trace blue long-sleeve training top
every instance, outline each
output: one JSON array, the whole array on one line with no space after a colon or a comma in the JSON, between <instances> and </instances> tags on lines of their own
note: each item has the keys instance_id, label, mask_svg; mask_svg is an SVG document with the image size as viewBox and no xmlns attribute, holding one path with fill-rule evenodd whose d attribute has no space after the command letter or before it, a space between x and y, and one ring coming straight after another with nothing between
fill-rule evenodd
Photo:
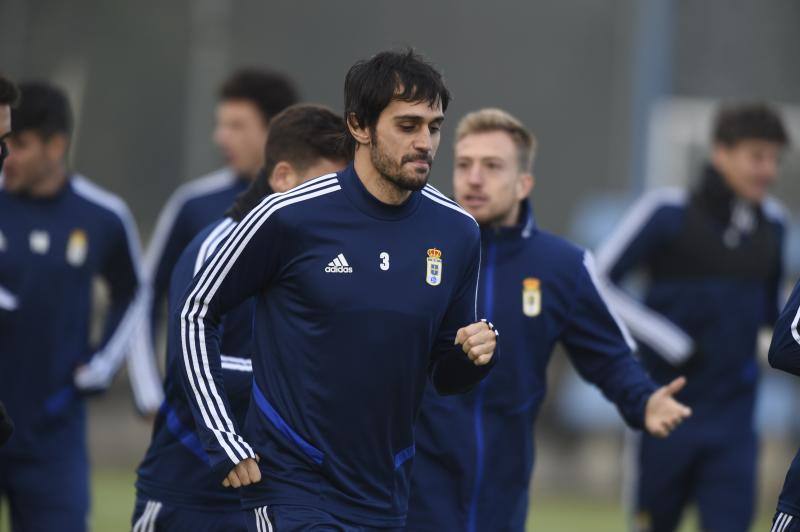
<instances>
[{"instance_id":1,"label":"blue long-sleeve training top","mask_svg":"<svg viewBox=\"0 0 800 532\"><path fill-rule=\"evenodd\" d=\"M82 393L107 387L126 356L132 333L141 313L139 270L140 245L134 221L123 201L78 175L71 175L56 196L38 199L11 193L0 187L0 340L0 400L5 403L16 426L15 434L0 453L37 456L57 454L65 441L82 440L85 420ZM92 284L98 276L108 283L110 302L101 341L97 346L90 343L90 324L92 316ZM74 378L76 367L87 365L79 381Z\"/></svg>"},{"instance_id":2,"label":"blue long-sleeve training top","mask_svg":"<svg viewBox=\"0 0 800 532\"><path fill-rule=\"evenodd\" d=\"M341 172L316 178L288 192L270 196L247 215L198 273L179 311L187 394L207 453L220 481L238 461L259 454L263 481L242 490L245 508L269 504L297 504L314 506L346 520L366 526L402 526L405 519L410 471L414 448L414 423L428 374L440 393L456 393L469 389L489 372L491 365L476 367L453 341L458 329L476 321L476 296L480 257L480 236L476 222L456 204L428 185L399 206L385 205L369 193L351 166ZM256 297L252 397L243 434L236 426L223 387L219 340L220 317L249 297Z\"/></svg>"},{"instance_id":3,"label":"blue long-sleeve training top","mask_svg":"<svg viewBox=\"0 0 800 532\"><path fill-rule=\"evenodd\" d=\"M769 350L769 363L773 367L800 377L800 283L796 284L786 305L780 314L775 326L774 333ZM800 450L795 457L787 473L778 503L778 511L796 516L800 515Z\"/></svg>"},{"instance_id":4,"label":"blue long-sleeve training top","mask_svg":"<svg viewBox=\"0 0 800 532\"><path fill-rule=\"evenodd\" d=\"M628 425L637 428L643 427L646 402L656 387L632 353L633 339L605 302L591 253L536 227L529 205L525 201L518 224L510 228L482 228L482 270L478 300L479 314L487 316L503 330L498 340L503 356L490 375L468 394L442 398L428 389L424 397L417 428L417 459L414 464L407 530L415 532L438 532L523 531L528 508L530 479L534 463L534 424L547 388L547 368L555 345L561 342L581 377L596 385L618 408Z\"/></svg>"},{"instance_id":5,"label":"blue long-sleeve training top","mask_svg":"<svg viewBox=\"0 0 800 532\"><path fill-rule=\"evenodd\" d=\"M168 329L166 374L164 381L165 397L155 421L150 446L137 472L137 490L140 496L163 503L205 511L238 511L241 507L238 490L224 487L209 467L209 459L199 438L189 402L183 387L180 367L183 361L175 311L193 278L204 262L235 227L235 222L227 218L212 224L197 235L184 250L173 269L168 297L171 325ZM249 403L252 386L252 368L250 358L253 351L252 328L254 301L250 298L225 315L222 327L221 367L226 393L230 401L232 415L239 425L243 424Z\"/></svg>"},{"instance_id":6,"label":"blue long-sleeve training top","mask_svg":"<svg viewBox=\"0 0 800 532\"><path fill-rule=\"evenodd\" d=\"M655 380L663 385L679 375L685 375L689 381L679 398L694 410L686 430L716 428L737 431L743 425L750 427L759 371L755 355L759 328L773 325L778 312L784 230L782 209L771 198L758 205L738 199L715 169L709 166L694 190L657 190L646 195L633 209L597 254L599 269L618 285L636 271L645 273L643 302L636 301L617 286L610 286L610 299L638 341L643 362Z\"/></svg>"},{"instance_id":7,"label":"blue long-sleeve training top","mask_svg":"<svg viewBox=\"0 0 800 532\"><path fill-rule=\"evenodd\" d=\"M159 335L163 304L167 300L172 271L182 252L196 235L212 223L219 220L238 195L246 189L250 182L226 167L182 185L170 196L159 216L143 260L143 274L149 288L149 296L146 302L145 318L138 329L135 339L135 350L141 355L130 360L129 368L130 374L142 376L132 382L136 396L139 409L146 412L157 408L162 398L159 378L157 374L154 341Z\"/></svg>"}]
</instances>

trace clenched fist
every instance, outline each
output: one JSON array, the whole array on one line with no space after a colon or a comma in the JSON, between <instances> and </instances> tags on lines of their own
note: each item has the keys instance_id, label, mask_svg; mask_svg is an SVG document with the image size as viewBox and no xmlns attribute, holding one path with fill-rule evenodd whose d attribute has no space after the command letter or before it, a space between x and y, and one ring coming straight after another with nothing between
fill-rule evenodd
<instances>
[{"instance_id":1,"label":"clenched fist","mask_svg":"<svg viewBox=\"0 0 800 532\"><path fill-rule=\"evenodd\" d=\"M463 350L468 357L476 366L480 366L488 364L493 357L496 346L496 339L499 334L491 323L486 320L482 320L457 330L455 345L461 345Z\"/></svg>"},{"instance_id":2,"label":"clenched fist","mask_svg":"<svg viewBox=\"0 0 800 532\"><path fill-rule=\"evenodd\" d=\"M260 482L261 480L261 473L257 462L258 455L255 460L250 458L241 461L231 470L223 481L223 486L228 487L237 488Z\"/></svg>"}]
</instances>

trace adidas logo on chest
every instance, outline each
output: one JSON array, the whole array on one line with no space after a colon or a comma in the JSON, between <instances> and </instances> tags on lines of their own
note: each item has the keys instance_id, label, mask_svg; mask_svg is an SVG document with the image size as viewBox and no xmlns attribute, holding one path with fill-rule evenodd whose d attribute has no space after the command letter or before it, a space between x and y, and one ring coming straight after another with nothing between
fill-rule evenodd
<instances>
[{"instance_id":1,"label":"adidas logo on chest","mask_svg":"<svg viewBox=\"0 0 800 532\"><path fill-rule=\"evenodd\" d=\"M353 273L353 269L348 263L342 252L330 262L328 264L325 269L325 273L335 273L348 274Z\"/></svg>"}]
</instances>

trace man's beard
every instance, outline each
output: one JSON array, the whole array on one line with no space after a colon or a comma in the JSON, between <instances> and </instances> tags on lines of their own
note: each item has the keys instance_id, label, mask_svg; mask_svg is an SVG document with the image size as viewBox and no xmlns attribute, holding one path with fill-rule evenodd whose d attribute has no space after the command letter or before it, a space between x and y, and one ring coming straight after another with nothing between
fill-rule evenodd
<instances>
[{"instance_id":1,"label":"man's beard","mask_svg":"<svg viewBox=\"0 0 800 532\"><path fill-rule=\"evenodd\" d=\"M370 146L370 154L372 164L384 178L402 190L415 191L421 190L427 183L430 172L433 162L433 158L430 153L424 154L404 155L399 164L381 150L375 136L372 137L375 139ZM409 162L418 161L419 159L428 163L428 169L424 171L406 170L403 166Z\"/></svg>"}]
</instances>

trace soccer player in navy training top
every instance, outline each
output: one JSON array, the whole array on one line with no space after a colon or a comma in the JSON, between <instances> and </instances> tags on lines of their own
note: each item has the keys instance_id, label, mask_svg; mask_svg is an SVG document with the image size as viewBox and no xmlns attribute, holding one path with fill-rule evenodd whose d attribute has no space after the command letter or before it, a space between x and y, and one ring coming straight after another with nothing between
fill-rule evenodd
<instances>
[{"instance_id":1,"label":"soccer player in navy training top","mask_svg":"<svg viewBox=\"0 0 800 532\"><path fill-rule=\"evenodd\" d=\"M180 254L196 234L212 222L220 218L238 195L246 189L264 165L264 148L268 135L270 122L280 111L297 102L297 92L292 82L282 74L254 69L245 69L236 72L222 85L216 110L216 126L212 137L226 160L226 167L181 186L170 198L161 212L145 256L145 274L152 290L150 321L143 322L137 338L137 349L148 354L134 360L144 363L153 359L153 340L158 337L162 307L166 298L172 269ZM146 414L159 406L160 397L144 379L138 379L146 388L137 395L145 399L137 406ZM152 374L148 367L131 367L131 373Z\"/></svg>"},{"instance_id":2,"label":"soccer player in navy training top","mask_svg":"<svg viewBox=\"0 0 800 532\"><path fill-rule=\"evenodd\" d=\"M407 530L415 532L523 532L529 500L528 488L534 461L533 425L546 390L546 371L555 343L562 342L581 375L601 389L608 399L615 403L628 424L664 437L690 413L671 396L684 385L682 378L658 390L632 354L633 342L602 296L591 253L537 227L527 199L534 185L532 170L536 139L517 119L500 109L485 109L465 115L456 129L454 188L456 200L480 222L483 254L478 301L479 313L502 325L503 335L498 339L503 359L472 393L454 397L441 397L429 390L425 395L417 428L417 459L414 464Z\"/></svg>"},{"instance_id":3,"label":"soccer player in navy training top","mask_svg":"<svg viewBox=\"0 0 800 532\"><path fill-rule=\"evenodd\" d=\"M234 532L247 530L237 490L224 487L208 467L208 457L198 437L181 379L179 365L183 364L178 330L174 326L168 329L167 371L164 385L166 398L156 419L151 444L138 472L136 505L133 517L133 532L168 530L172 532ZM286 191L308 179L343 168L351 158L348 147L341 141L345 123L340 116L321 106L302 104L287 108L271 121L264 170L229 210L225 218L213 223L199 233L184 251L173 269L168 306L173 312L191 281L194 274L244 216L269 193ZM234 417L241 425L249 405L252 382L251 356L253 352L252 331L254 302L251 298L224 316L221 364L224 383Z\"/></svg>"},{"instance_id":4,"label":"soccer player in navy training top","mask_svg":"<svg viewBox=\"0 0 800 532\"><path fill-rule=\"evenodd\" d=\"M753 415L758 377L757 338L760 329L773 325L778 312L784 227L782 209L766 194L777 178L780 153L789 139L778 113L761 104L741 104L721 107L714 125L711 159L693 190L659 190L649 194L637 204L597 254L599 267L617 284L636 269L645 274L644 305L615 286L610 287L617 310L640 341L642 361L657 382L665 383L684 373L689 381L679 398L693 409L693 417L665 441L643 435L638 445L635 497L636 529L650 531L672 531L678 526L684 507L696 502L703 530L748 531L754 508L757 453L757 444Z\"/></svg>"},{"instance_id":5,"label":"soccer player in navy training top","mask_svg":"<svg viewBox=\"0 0 800 532\"><path fill-rule=\"evenodd\" d=\"M800 282L795 287L784 309L778 318L769 352L769 361L771 366L800 377ZM800 451L793 461L786 476L782 491L781 491L771 532L797 532L800 528Z\"/></svg>"},{"instance_id":6,"label":"soccer player in navy training top","mask_svg":"<svg viewBox=\"0 0 800 532\"><path fill-rule=\"evenodd\" d=\"M350 142L355 144L355 162L344 170L309 181L287 193L271 195L245 217L198 273L179 311L186 383L205 449L218 479L241 490L250 530L295 531L316 527L342 530L395 529L405 525L410 468L414 453L414 423L428 375L440 393L463 393L485 376L493 365L496 333L491 324L477 319L475 303L480 257L479 230L473 218L427 183L450 96L439 73L414 52L384 52L352 66L345 80L345 114ZM242 433L231 414L220 374L219 317L249 297L256 297L252 399Z\"/></svg>"},{"instance_id":7,"label":"soccer player in navy training top","mask_svg":"<svg viewBox=\"0 0 800 532\"><path fill-rule=\"evenodd\" d=\"M19 95L18 90L12 82L0 76L0 172L1 174L4 161L8 153L6 138L11 132L11 106L17 103ZM13 422L7 412L1 400L0 403L0 446L7 442L13 431ZM13 301L13 295L0 284L0 309L8 306L10 301Z\"/></svg>"},{"instance_id":8,"label":"soccer player in navy training top","mask_svg":"<svg viewBox=\"0 0 800 532\"><path fill-rule=\"evenodd\" d=\"M0 450L0 495L8 498L13 530L85 531L89 505L84 395L106 388L125 357L132 330L139 318L139 242L134 222L123 201L67 168L65 161L70 140L71 120L67 97L58 89L43 83L20 84L21 103L11 111L14 131L8 138L9 153L4 166L4 176L0 189L0 283L10 294L0 309L0 396L17 426L10 442ZM100 345L91 345L89 337L93 279L104 278L109 288L110 304Z\"/></svg>"}]
</instances>

